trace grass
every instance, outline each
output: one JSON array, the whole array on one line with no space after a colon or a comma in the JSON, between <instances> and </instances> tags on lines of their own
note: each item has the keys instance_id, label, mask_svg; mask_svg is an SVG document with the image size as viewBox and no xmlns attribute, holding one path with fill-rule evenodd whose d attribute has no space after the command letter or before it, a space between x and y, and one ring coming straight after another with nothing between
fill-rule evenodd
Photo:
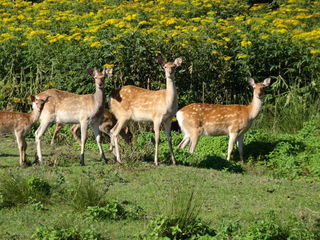
<instances>
[{"instance_id":1,"label":"grass","mask_svg":"<svg viewBox=\"0 0 320 240\"><path fill-rule=\"evenodd\" d=\"M102 239L136 239L143 233L147 232L150 221L160 215L168 215L172 214L183 215L183 209L172 209L179 202L183 202L189 198L179 199L180 193L192 193L197 205L190 208L196 209L196 213L189 212L190 215L195 214L218 232L222 229L226 229L227 223L240 225L240 231L243 235L254 234L262 229L261 224L269 213L273 212L277 221L285 225L290 219L294 218L303 223L307 228L319 231L320 207L320 183L302 179L296 180L290 180L272 177L265 168L254 165L241 165L243 171L240 173L218 169L177 165L173 166L163 164L158 167L153 166L152 162L138 162L119 165L112 162L107 165L99 161L98 151L88 149L85 154L87 166L79 167L78 152L76 145L65 146L61 144L53 146L43 143L44 159L50 162L59 160L58 166L33 166L25 168L18 167L18 153L14 140L10 138L2 138L0 145L0 179L9 172L19 172L20 176L27 178L31 176L40 176L50 184L50 201L29 202L10 207L0 208L0 239L28 239L42 227L57 229L76 229L81 232L92 231L101 234ZM144 217L136 219L104 220L100 221L86 216L85 211L74 206L77 196L72 192L84 183L86 192L91 185L93 190L89 192L81 193L100 205L106 202L129 202L143 209ZM35 149L33 139L28 139L29 147L27 152L29 160L33 159ZM85 197L76 200L81 203ZM87 183L81 180L88 179Z\"/></svg>"}]
</instances>

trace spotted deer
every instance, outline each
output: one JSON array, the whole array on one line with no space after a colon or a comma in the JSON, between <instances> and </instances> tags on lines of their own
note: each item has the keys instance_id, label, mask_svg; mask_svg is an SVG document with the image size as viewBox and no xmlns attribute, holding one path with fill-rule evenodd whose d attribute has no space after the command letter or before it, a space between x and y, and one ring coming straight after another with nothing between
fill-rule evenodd
<instances>
[{"instance_id":1,"label":"spotted deer","mask_svg":"<svg viewBox=\"0 0 320 240\"><path fill-rule=\"evenodd\" d=\"M112 68L107 68L100 72L95 69L88 69L88 73L94 78L95 82L96 90L94 94L89 94L81 95L55 89L50 89L38 94L37 97L43 97L50 96L49 100L44 107L40 117L40 125L35 134L35 138L37 149L37 158L40 164L42 161L41 141L40 141L41 137L45 132L49 125L53 122L61 124L71 123L76 124L80 124L81 134L81 142L80 165L84 165L84 149L86 138L88 125L90 124L93 130L99 150L101 160L106 161L101 145L100 140L101 136L99 128L100 123L103 116L105 102L104 89L104 78L112 75Z\"/></svg>"},{"instance_id":2,"label":"spotted deer","mask_svg":"<svg viewBox=\"0 0 320 240\"><path fill-rule=\"evenodd\" d=\"M103 132L109 136L110 136L110 132L111 128L115 125L117 121L114 115L107 109L105 109L103 115L103 117L99 126L100 131ZM126 127L120 131L120 135L129 145L130 141L131 143L132 135L128 127ZM80 124L73 124L71 128L71 132L75 140L80 144L81 144L81 139L78 137L77 132L80 128ZM63 126L63 124L59 123L57 123L51 140L51 145L53 145L57 134Z\"/></svg>"},{"instance_id":3,"label":"spotted deer","mask_svg":"<svg viewBox=\"0 0 320 240\"><path fill-rule=\"evenodd\" d=\"M177 93L174 81L174 74L177 67L181 65L182 59L178 58L173 62L165 62L162 58L158 58L158 63L164 68L166 79L166 89L155 91L145 89L129 85L122 88L111 95L110 104L111 110L117 119L117 123L111 130L111 147L115 155L118 162L121 163L118 142L118 134L128 120L141 121L152 121L155 134L155 150L154 161L155 165L158 165L158 149L160 130L160 126L162 123L168 140L172 163L176 163L172 147L171 130L171 122L178 108Z\"/></svg>"},{"instance_id":4,"label":"spotted deer","mask_svg":"<svg viewBox=\"0 0 320 240\"><path fill-rule=\"evenodd\" d=\"M27 144L25 138L27 134L30 130L34 123L38 120L44 105L47 101L48 97L41 99L36 98L33 96L31 96L33 112L31 113L10 112L4 111L0 112L0 134L10 133L15 135L18 146L20 158L20 165L22 166L26 164L26 154Z\"/></svg>"},{"instance_id":5,"label":"spotted deer","mask_svg":"<svg viewBox=\"0 0 320 240\"><path fill-rule=\"evenodd\" d=\"M253 99L249 105L222 105L214 104L196 103L188 105L179 110L176 115L180 127L184 136L182 141L178 145L179 148L184 148L189 142L189 152L193 153L197 144L198 140L201 135L214 136L229 135L227 160L230 160L231 155L235 142L237 142L239 152L241 161L243 161L243 138L244 134L250 127L253 121L258 115L262 107L262 99L264 91L264 88L270 84L271 79L267 78L261 83L256 83L251 77L247 80L253 88Z\"/></svg>"}]
</instances>

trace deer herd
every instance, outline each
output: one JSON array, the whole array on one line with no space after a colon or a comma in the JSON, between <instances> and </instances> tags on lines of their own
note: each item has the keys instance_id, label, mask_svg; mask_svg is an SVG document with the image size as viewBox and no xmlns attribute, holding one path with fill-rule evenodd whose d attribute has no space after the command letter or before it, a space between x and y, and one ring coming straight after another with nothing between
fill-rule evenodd
<instances>
[{"instance_id":1,"label":"deer herd","mask_svg":"<svg viewBox=\"0 0 320 240\"><path fill-rule=\"evenodd\" d=\"M253 99L249 105L226 105L197 103L189 104L178 111L178 100L174 77L176 68L182 64L182 58L177 58L172 62L165 62L162 58L158 58L158 62L164 69L166 81L166 89L153 91L130 85L124 86L110 95L110 110L105 108L104 78L112 76L112 68L104 68L102 73L95 69L88 69L88 73L95 79L95 94L81 95L55 89L50 89L31 97L33 111L29 113L23 113L0 111L0 134L11 133L15 135L19 150L21 167L26 164L26 152L27 144L25 138L28 132L37 120L41 122L35 133L36 152L36 159L39 164L43 163L41 144L41 138L51 123L56 122L56 127L51 141L52 145L58 132L64 124L73 124L71 130L74 137L81 145L80 156L80 165L84 165L84 152L87 135L87 127L91 126L98 146L100 159L107 162L101 143L101 131L110 136L110 150L114 155L117 162L122 163L118 141L119 134L129 144L133 136L126 125L129 120L138 121L152 121L155 135L155 145L154 164L159 165L158 153L161 124L163 127L168 141L172 164L176 164L172 143L171 132L172 119L176 117L184 137L177 147L184 148L189 144L189 152L193 153L201 135L214 136L225 135L229 136L227 160L230 160L233 147L237 143L241 161L243 161L243 140L244 134L250 127L253 121L261 111L264 88L270 84L271 79L267 78L261 83L256 83L251 77L247 80L253 88ZM79 128L81 135L80 139L76 133Z\"/></svg>"}]
</instances>

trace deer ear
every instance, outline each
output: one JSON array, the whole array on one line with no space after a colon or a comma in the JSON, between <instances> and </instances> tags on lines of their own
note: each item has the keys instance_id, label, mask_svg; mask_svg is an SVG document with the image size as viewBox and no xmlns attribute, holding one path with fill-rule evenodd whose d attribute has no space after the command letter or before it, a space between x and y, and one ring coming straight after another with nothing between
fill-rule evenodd
<instances>
[{"instance_id":1,"label":"deer ear","mask_svg":"<svg viewBox=\"0 0 320 240\"><path fill-rule=\"evenodd\" d=\"M248 78L248 82L253 88L255 86L255 82L253 78Z\"/></svg>"},{"instance_id":2,"label":"deer ear","mask_svg":"<svg viewBox=\"0 0 320 240\"><path fill-rule=\"evenodd\" d=\"M163 58L162 57L158 57L157 59L158 63L162 66L164 66L165 62Z\"/></svg>"},{"instance_id":3,"label":"deer ear","mask_svg":"<svg viewBox=\"0 0 320 240\"><path fill-rule=\"evenodd\" d=\"M35 102L36 99L35 96L30 96L32 102Z\"/></svg>"},{"instance_id":4,"label":"deer ear","mask_svg":"<svg viewBox=\"0 0 320 240\"><path fill-rule=\"evenodd\" d=\"M104 68L104 74L110 77L111 77L113 72L113 68Z\"/></svg>"},{"instance_id":5,"label":"deer ear","mask_svg":"<svg viewBox=\"0 0 320 240\"><path fill-rule=\"evenodd\" d=\"M48 96L44 99L43 100L45 103L48 102L48 101L51 96Z\"/></svg>"},{"instance_id":6,"label":"deer ear","mask_svg":"<svg viewBox=\"0 0 320 240\"><path fill-rule=\"evenodd\" d=\"M263 83L265 86L269 86L271 82L271 78L266 78L263 82Z\"/></svg>"},{"instance_id":7,"label":"deer ear","mask_svg":"<svg viewBox=\"0 0 320 240\"><path fill-rule=\"evenodd\" d=\"M176 66L180 66L182 63L182 58L176 58L174 62L174 63Z\"/></svg>"},{"instance_id":8,"label":"deer ear","mask_svg":"<svg viewBox=\"0 0 320 240\"><path fill-rule=\"evenodd\" d=\"M87 72L88 72L90 76L94 77L94 72L97 70L94 68L89 68L88 70L87 68Z\"/></svg>"}]
</instances>

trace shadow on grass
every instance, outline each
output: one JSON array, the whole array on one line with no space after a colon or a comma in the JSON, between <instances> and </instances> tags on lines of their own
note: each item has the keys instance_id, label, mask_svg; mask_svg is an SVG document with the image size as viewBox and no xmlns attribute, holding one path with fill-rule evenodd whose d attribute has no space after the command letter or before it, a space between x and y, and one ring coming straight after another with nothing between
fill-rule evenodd
<instances>
[{"instance_id":1,"label":"shadow on grass","mask_svg":"<svg viewBox=\"0 0 320 240\"><path fill-rule=\"evenodd\" d=\"M0 157L19 157L19 154L10 154L4 153L0 153Z\"/></svg>"},{"instance_id":2,"label":"shadow on grass","mask_svg":"<svg viewBox=\"0 0 320 240\"><path fill-rule=\"evenodd\" d=\"M224 171L235 173L242 173L245 171L244 170L241 165L235 162L231 161L227 161L227 160L215 155L206 155L203 160L193 166L200 168L215 169L215 170Z\"/></svg>"},{"instance_id":3,"label":"shadow on grass","mask_svg":"<svg viewBox=\"0 0 320 240\"><path fill-rule=\"evenodd\" d=\"M245 145L244 148L244 159L246 162L246 159L255 159L256 161L267 160L268 156L274 149L278 143L279 142L266 142L256 141ZM238 153L237 151L237 157L234 159L239 159Z\"/></svg>"}]
</instances>

